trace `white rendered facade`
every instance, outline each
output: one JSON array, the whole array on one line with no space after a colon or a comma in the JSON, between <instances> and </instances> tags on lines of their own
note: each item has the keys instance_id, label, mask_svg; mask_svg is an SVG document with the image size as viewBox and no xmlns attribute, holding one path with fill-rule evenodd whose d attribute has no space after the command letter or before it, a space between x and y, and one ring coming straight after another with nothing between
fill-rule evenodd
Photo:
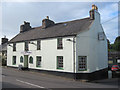
<instances>
[{"instance_id":1,"label":"white rendered facade","mask_svg":"<svg viewBox=\"0 0 120 90\"><path fill-rule=\"evenodd\" d=\"M100 16L98 12L95 12L95 19L92 24L89 28L89 30L85 30L81 32L76 36L74 36L62 37L63 49L57 49L57 37L53 38L43 39L41 39L41 49L39 50L37 50L37 46L29 43L29 53L30 54L25 53L24 47L25 42L16 42L16 51L13 51L13 43L10 43L7 47L7 66L18 67L19 65L23 65L24 67L24 63L20 63L20 57L25 55L27 54L28 56L28 68L35 69L45 70L52 71L56 71L74 73L89 73L103 69L108 67L107 62L108 58L107 49L107 39L104 33L104 35L104 40L98 40L98 34L102 32L105 33L104 32L102 27L100 23ZM79 71L78 68L78 56L86 56L87 60L86 66L87 64L87 69L84 71ZM57 56L63 56L63 69L57 69ZM36 56L41 56L41 67L36 67ZM16 56L16 63L14 66L12 63L13 56ZM29 61L29 57L32 56L33 58L33 64L30 64ZM37 40L34 40L30 42L37 44ZM72 41L69 41L70 40Z\"/></svg>"}]
</instances>

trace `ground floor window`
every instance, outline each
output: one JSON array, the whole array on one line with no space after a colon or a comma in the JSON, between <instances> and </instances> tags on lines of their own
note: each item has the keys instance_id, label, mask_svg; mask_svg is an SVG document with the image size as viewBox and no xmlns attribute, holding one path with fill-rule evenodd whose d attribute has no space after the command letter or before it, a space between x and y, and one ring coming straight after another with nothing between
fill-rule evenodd
<instances>
[{"instance_id":1,"label":"ground floor window","mask_svg":"<svg viewBox=\"0 0 120 90\"><path fill-rule=\"evenodd\" d=\"M41 56L36 56L36 67L41 67Z\"/></svg>"},{"instance_id":2,"label":"ground floor window","mask_svg":"<svg viewBox=\"0 0 120 90\"><path fill-rule=\"evenodd\" d=\"M78 56L78 69L79 71L83 71L87 70L87 56Z\"/></svg>"},{"instance_id":3,"label":"ground floor window","mask_svg":"<svg viewBox=\"0 0 120 90\"><path fill-rule=\"evenodd\" d=\"M16 65L16 56L13 56L13 65Z\"/></svg>"},{"instance_id":4,"label":"ground floor window","mask_svg":"<svg viewBox=\"0 0 120 90\"><path fill-rule=\"evenodd\" d=\"M33 64L33 58L34 57L30 56L29 61L29 63Z\"/></svg>"},{"instance_id":5,"label":"ground floor window","mask_svg":"<svg viewBox=\"0 0 120 90\"><path fill-rule=\"evenodd\" d=\"M23 56L21 56L20 59L20 63L23 63Z\"/></svg>"},{"instance_id":6,"label":"ground floor window","mask_svg":"<svg viewBox=\"0 0 120 90\"><path fill-rule=\"evenodd\" d=\"M63 56L57 56L57 69L63 69Z\"/></svg>"}]
</instances>

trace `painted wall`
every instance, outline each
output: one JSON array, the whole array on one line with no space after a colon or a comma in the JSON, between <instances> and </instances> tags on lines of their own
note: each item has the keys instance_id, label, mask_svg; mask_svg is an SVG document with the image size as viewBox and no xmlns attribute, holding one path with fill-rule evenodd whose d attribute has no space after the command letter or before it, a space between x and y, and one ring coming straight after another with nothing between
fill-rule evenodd
<instances>
[{"instance_id":1,"label":"painted wall","mask_svg":"<svg viewBox=\"0 0 120 90\"><path fill-rule=\"evenodd\" d=\"M29 64L29 68L36 69L48 70L55 71L69 72L73 72L73 42L67 41L67 39L69 39L73 40L73 37L66 37L64 38L63 39L63 49L57 49L57 40L56 38L48 39L41 40L41 50L36 50L37 48L37 46L32 44L29 44L29 50L31 53L29 56L29 57L32 56L34 60L33 59L33 64ZM13 47L7 46L8 50L8 56L7 65L9 66L18 67L19 64L22 64L23 66L23 63L20 63L20 56L24 56L23 53L20 52L24 52L24 44L22 41L21 43L17 43L16 46L16 50L17 51L13 52ZM64 67L64 70L62 70L56 69L57 65L57 56L63 56L63 60L64 64L63 63ZM36 67L36 56L41 56L42 58L41 67L39 68L40 67ZM12 56L17 56L17 61L16 65L12 65ZM37 41L31 41L33 42L37 44ZM13 45L12 43L11 45Z\"/></svg>"},{"instance_id":2,"label":"painted wall","mask_svg":"<svg viewBox=\"0 0 120 90\"><path fill-rule=\"evenodd\" d=\"M31 55L33 58L33 64L29 64L29 68L35 69L48 70L55 71L68 72L72 72L73 74L74 71L77 73L88 73L96 71L102 69L107 68L108 59L107 48L107 40L105 35L105 39L101 41L98 40L98 33L100 32L104 32L100 23L100 17L99 13L96 12L95 15L95 19L91 26L90 25L90 29L83 32L80 32L80 34L78 34L76 38L72 37L64 37L63 40L63 49L61 50L57 49L57 39L55 38L41 40L41 50L36 50L37 48L37 46L32 44L29 44L29 50L31 53L28 58L28 60ZM9 66L18 67L19 64L22 64L23 66L23 63L20 63L20 57L23 56L24 56L22 52L24 52L24 44L23 42L15 44L17 48L16 52L13 52L13 47L9 46L7 46L7 51L8 49L7 55L8 53L7 60L7 65ZM87 71L78 71L78 56L87 56ZM56 69L57 67L57 56L63 56L63 62L64 70ZM36 67L36 56L41 56L42 58L41 66L40 68ZM13 56L17 56L17 60L16 65L12 65L12 58ZM31 41L33 42L37 44L37 41ZM74 59L75 61L75 69L74 68ZM66 41L68 40L66 39L71 39L71 41ZM73 42L72 41L75 41L75 43ZM12 43L11 45L13 45ZM74 49L73 47L74 45Z\"/></svg>"},{"instance_id":3,"label":"painted wall","mask_svg":"<svg viewBox=\"0 0 120 90\"><path fill-rule=\"evenodd\" d=\"M80 73L84 73L86 72L88 73L100 70L108 67L108 61L107 46L107 39L105 35L104 40L98 40L98 33L100 32L104 32L102 27L100 23L100 14L97 12L95 12L95 19L90 28L90 30L86 30L86 32L82 32L77 36L76 41L77 42L76 45L76 63L78 64L78 56L87 56L87 71L78 71L78 67L77 65L76 67L77 72L76 70L76 72Z\"/></svg>"},{"instance_id":4,"label":"painted wall","mask_svg":"<svg viewBox=\"0 0 120 90\"><path fill-rule=\"evenodd\" d=\"M78 36L77 34L76 41L76 73L85 73L89 72L90 68L89 57L91 54L90 52L89 54L90 46L89 48L90 42L90 34L89 36L90 30L86 30L86 32L81 32ZM78 56L87 56L87 71L78 71Z\"/></svg>"}]
</instances>

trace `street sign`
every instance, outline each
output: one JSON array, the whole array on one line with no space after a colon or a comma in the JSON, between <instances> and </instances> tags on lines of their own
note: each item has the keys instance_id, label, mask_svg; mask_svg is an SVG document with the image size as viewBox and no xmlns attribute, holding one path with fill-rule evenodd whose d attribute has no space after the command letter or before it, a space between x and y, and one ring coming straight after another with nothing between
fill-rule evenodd
<instances>
[{"instance_id":1,"label":"street sign","mask_svg":"<svg viewBox=\"0 0 120 90\"><path fill-rule=\"evenodd\" d=\"M25 55L29 55L33 52L29 51L23 51L25 52L21 52L21 54Z\"/></svg>"}]
</instances>

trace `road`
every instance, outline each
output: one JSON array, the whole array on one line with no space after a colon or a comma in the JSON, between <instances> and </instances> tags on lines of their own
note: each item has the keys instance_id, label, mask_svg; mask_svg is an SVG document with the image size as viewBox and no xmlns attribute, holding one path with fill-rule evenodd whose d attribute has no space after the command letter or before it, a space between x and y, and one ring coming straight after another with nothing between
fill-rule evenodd
<instances>
[{"instance_id":1,"label":"road","mask_svg":"<svg viewBox=\"0 0 120 90\"><path fill-rule=\"evenodd\" d=\"M2 67L2 88L42 88L46 89L55 88L118 88L117 78L116 81L116 85L115 83L113 84L114 85L105 83L101 82L103 83L85 82L77 81L70 79L65 78L57 76L45 74L37 72L27 71L21 71L17 69L4 67L3 69Z\"/></svg>"}]
</instances>

